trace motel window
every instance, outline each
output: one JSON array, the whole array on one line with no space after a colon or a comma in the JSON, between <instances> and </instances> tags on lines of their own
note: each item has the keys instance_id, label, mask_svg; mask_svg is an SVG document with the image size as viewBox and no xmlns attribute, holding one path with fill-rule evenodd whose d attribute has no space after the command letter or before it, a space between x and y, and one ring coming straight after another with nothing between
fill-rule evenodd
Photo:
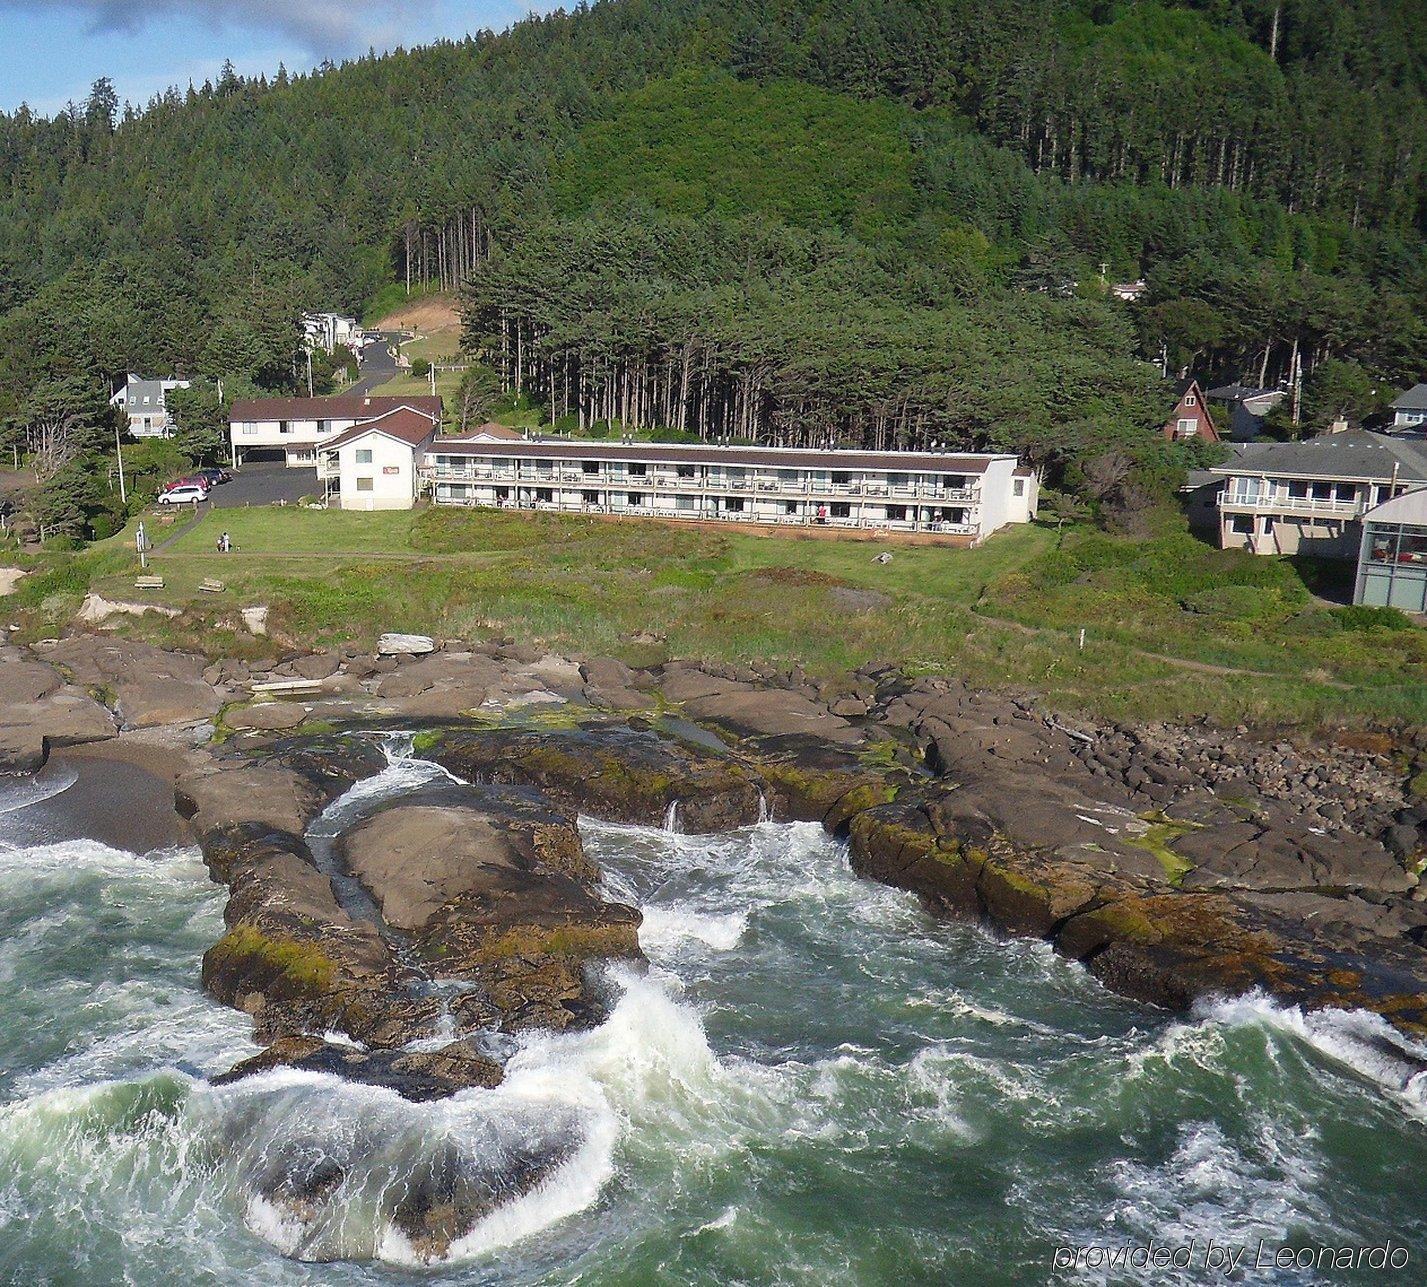
<instances>
[{"instance_id":1,"label":"motel window","mask_svg":"<svg viewBox=\"0 0 1427 1287\"><path fill-rule=\"evenodd\" d=\"M450 484L446 486L446 493L448 498L462 500L467 498L468 494L468 487L464 484Z\"/></svg>"},{"instance_id":2,"label":"motel window","mask_svg":"<svg viewBox=\"0 0 1427 1287\"><path fill-rule=\"evenodd\" d=\"M905 521L907 517L907 507L900 505L886 506L886 516L889 521Z\"/></svg>"},{"instance_id":3,"label":"motel window","mask_svg":"<svg viewBox=\"0 0 1427 1287\"><path fill-rule=\"evenodd\" d=\"M963 489L966 485L966 480L965 476L953 475L944 475L942 479L943 487L949 489Z\"/></svg>"},{"instance_id":4,"label":"motel window","mask_svg":"<svg viewBox=\"0 0 1427 1287\"><path fill-rule=\"evenodd\" d=\"M675 509L682 511L693 511L695 507L695 497L684 495L675 496Z\"/></svg>"},{"instance_id":5,"label":"motel window","mask_svg":"<svg viewBox=\"0 0 1427 1287\"><path fill-rule=\"evenodd\" d=\"M537 488L535 492L535 498L537 502L544 503L552 503L554 498L553 495L553 489L545 488Z\"/></svg>"},{"instance_id":6,"label":"motel window","mask_svg":"<svg viewBox=\"0 0 1427 1287\"><path fill-rule=\"evenodd\" d=\"M355 464L372 464L372 448L365 448L363 449L357 449L355 453Z\"/></svg>"},{"instance_id":7,"label":"motel window","mask_svg":"<svg viewBox=\"0 0 1427 1287\"><path fill-rule=\"evenodd\" d=\"M1017 478L1013 480L1013 495L1016 497L1023 497L1025 494L1025 478Z\"/></svg>"},{"instance_id":8,"label":"motel window","mask_svg":"<svg viewBox=\"0 0 1427 1287\"><path fill-rule=\"evenodd\" d=\"M581 492L581 499L583 504L599 504L599 495L598 491L592 490L585 490Z\"/></svg>"},{"instance_id":9,"label":"motel window","mask_svg":"<svg viewBox=\"0 0 1427 1287\"><path fill-rule=\"evenodd\" d=\"M832 484L836 486L844 486L848 484L850 480L850 473L843 471L833 471L831 477Z\"/></svg>"},{"instance_id":10,"label":"motel window","mask_svg":"<svg viewBox=\"0 0 1427 1287\"><path fill-rule=\"evenodd\" d=\"M690 464L679 464L676 469L677 478L691 479L696 476L696 470L694 465Z\"/></svg>"},{"instance_id":11,"label":"motel window","mask_svg":"<svg viewBox=\"0 0 1427 1287\"><path fill-rule=\"evenodd\" d=\"M892 473L888 475L888 484L895 487L904 487L910 484L910 475L905 473Z\"/></svg>"},{"instance_id":12,"label":"motel window","mask_svg":"<svg viewBox=\"0 0 1427 1287\"><path fill-rule=\"evenodd\" d=\"M637 476L641 477L647 475L647 465L642 462L634 462L629 464L628 471L632 476Z\"/></svg>"},{"instance_id":13,"label":"motel window","mask_svg":"<svg viewBox=\"0 0 1427 1287\"><path fill-rule=\"evenodd\" d=\"M777 472L777 477L780 482L791 484L796 482L797 476L796 471L792 469L779 469Z\"/></svg>"},{"instance_id":14,"label":"motel window","mask_svg":"<svg viewBox=\"0 0 1427 1287\"><path fill-rule=\"evenodd\" d=\"M356 490L360 492L370 492L374 490L374 482L372 477L359 477L355 480L356 484Z\"/></svg>"},{"instance_id":15,"label":"motel window","mask_svg":"<svg viewBox=\"0 0 1427 1287\"><path fill-rule=\"evenodd\" d=\"M627 495L628 504L632 507L642 506L645 498L643 493L635 492L629 492Z\"/></svg>"},{"instance_id":16,"label":"motel window","mask_svg":"<svg viewBox=\"0 0 1427 1287\"><path fill-rule=\"evenodd\" d=\"M744 480L746 476L746 469L742 467L729 467L726 471L727 477L730 482L740 482Z\"/></svg>"},{"instance_id":17,"label":"motel window","mask_svg":"<svg viewBox=\"0 0 1427 1287\"><path fill-rule=\"evenodd\" d=\"M590 475L595 475L599 473L600 469L600 464L596 461L586 460L581 462L581 469L583 474Z\"/></svg>"},{"instance_id":18,"label":"motel window","mask_svg":"<svg viewBox=\"0 0 1427 1287\"><path fill-rule=\"evenodd\" d=\"M835 502L830 505L830 516L834 518L850 518L851 514L851 510L850 503L844 502Z\"/></svg>"},{"instance_id":19,"label":"motel window","mask_svg":"<svg viewBox=\"0 0 1427 1287\"><path fill-rule=\"evenodd\" d=\"M509 487L498 487L494 489L495 500L499 501L505 501L509 499Z\"/></svg>"},{"instance_id":20,"label":"motel window","mask_svg":"<svg viewBox=\"0 0 1427 1287\"><path fill-rule=\"evenodd\" d=\"M789 515L794 515L798 513L798 502L789 500L785 502L785 513Z\"/></svg>"},{"instance_id":21,"label":"motel window","mask_svg":"<svg viewBox=\"0 0 1427 1287\"><path fill-rule=\"evenodd\" d=\"M730 512L742 512L744 509L744 500L739 497L727 497L723 499L723 508Z\"/></svg>"}]
</instances>

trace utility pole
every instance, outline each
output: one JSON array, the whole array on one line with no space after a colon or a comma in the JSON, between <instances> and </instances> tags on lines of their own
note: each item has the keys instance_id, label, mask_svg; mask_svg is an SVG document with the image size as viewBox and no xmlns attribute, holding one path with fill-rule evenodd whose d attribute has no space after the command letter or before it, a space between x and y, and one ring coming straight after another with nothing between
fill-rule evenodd
<instances>
[{"instance_id":1,"label":"utility pole","mask_svg":"<svg viewBox=\"0 0 1427 1287\"><path fill-rule=\"evenodd\" d=\"M121 496L121 503L127 505L126 488L119 428L116 424L115 431L116 457L117 455L119 485Z\"/></svg>"}]
</instances>

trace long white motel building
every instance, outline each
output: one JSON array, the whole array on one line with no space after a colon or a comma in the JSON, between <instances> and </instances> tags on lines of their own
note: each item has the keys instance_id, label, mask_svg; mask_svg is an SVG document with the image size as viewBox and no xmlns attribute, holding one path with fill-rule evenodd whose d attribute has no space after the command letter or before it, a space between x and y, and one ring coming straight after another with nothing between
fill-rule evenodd
<instances>
[{"instance_id":1,"label":"long white motel building","mask_svg":"<svg viewBox=\"0 0 1427 1287\"><path fill-rule=\"evenodd\" d=\"M973 545L1008 524L1028 522L1036 513L1039 480L1015 455L681 445L526 437L495 424L463 437L442 437L422 400L398 402L317 441L313 454L330 505L359 510L410 508L423 494L440 504L789 527L796 526L876 533L919 533ZM236 460L244 423L236 417L232 426Z\"/></svg>"}]
</instances>

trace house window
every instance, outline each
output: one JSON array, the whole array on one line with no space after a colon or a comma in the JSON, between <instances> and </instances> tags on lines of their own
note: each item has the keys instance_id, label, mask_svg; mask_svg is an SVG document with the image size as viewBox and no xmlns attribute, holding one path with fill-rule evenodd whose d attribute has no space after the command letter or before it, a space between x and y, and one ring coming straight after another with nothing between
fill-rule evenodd
<instances>
[{"instance_id":1,"label":"house window","mask_svg":"<svg viewBox=\"0 0 1427 1287\"><path fill-rule=\"evenodd\" d=\"M255 424L244 424L242 427L242 433L245 435L256 435L258 431L258 426Z\"/></svg>"},{"instance_id":2,"label":"house window","mask_svg":"<svg viewBox=\"0 0 1427 1287\"><path fill-rule=\"evenodd\" d=\"M289 421L284 420L279 421L278 428L280 434L287 434L293 431Z\"/></svg>"},{"instance_id":3,"label":"house window","mask_svg":"<svg viewBox=\"0 0 1427 1287\"><path fill-rule=\"evenodd\" d=\"M370 492L374 490L374 481L372 477L369 476L365 477L358 477L355 481L356 485L355 489L360 492Z\"/></svg>"},{"instance_id":4,"label":"house window","mask_svg":"<svg viewBox=\"0 0 1427 1287\"><path fill-rule=\"evenodd\" d=\"M1025 494L1025 478L1017 478L1013 480L1013 496L1022 498Z\"/></svg>"},{"instance_id":5,"label":"house window","mask_svg":"<svg viewBox=\"0 0 1427 1287\"><path fill-rule=\"evenodd\" d=\"M372 448L365 448L355 450L355 464L372 464Z\"/></svg>"},{"instance_id":6,"label":"house window","mask_svg":"<svg viewBox=\"0 0 1427 1287\"><path fill-rule=\"evenodd\" d=\"M844 502L835 502L830 505L830 516L834 518L850 518L850 503Z\"/></svg>"},{"instance_id":7,"label":"house window","mask_svg":"<svg viewBox=\"0 0 1427 1287\"><path fill-rule=\"evenodd\" d=\"M1233 515L1230 520L1230 530L1236 534L1245 535L1252 534L1254 527L1253 517L1249 515Z\"/></svg>"},{"instance_id":8,"label":"house window","mask_svg":"<svg viewBox=\"0 0 1427 1287\"><path fill-rule=\"evenodd\" d=\"M1195 395L1191 393L1184 396L1183 404L1187 407L1192 407L1197 405L1197 399Z\"/></svg>"},{"instance_id":9,"label":"house window","mask_svg":"<svg viewBox=\"0 0 1427 1287\"><path fill-rule=\"evenodd\" d=\"M1177 423L1176 433L1178 437L1183 438L1193 437L1197 430L1197 421L1193 418L1180 418Z\"/></svg>"}]
</instances>

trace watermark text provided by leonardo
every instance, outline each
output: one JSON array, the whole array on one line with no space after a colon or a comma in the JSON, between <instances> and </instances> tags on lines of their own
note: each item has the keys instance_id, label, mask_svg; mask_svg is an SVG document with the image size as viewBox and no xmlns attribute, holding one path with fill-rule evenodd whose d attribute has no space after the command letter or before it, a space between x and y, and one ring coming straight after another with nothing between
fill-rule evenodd
<instances>
[{"instance_id":1,"label":"watermark text provided by leonardo","mask_svg":"<svg viewBox=\"0 0 1427 1287\"><path fill-rule=\"evenodd\" d=\"M1195 1238L1184 1243L1162 1242L1152 1239L1148 1243L1100 1244L1055 1247L1052 1266L1059 1271L1092 1270L1191 1271L1229 1276L1257 1270L1333 1270L1364 1269L1390 1271L1406 1269L1411 1258L1408 1247L1390 1241L1373 1245L1282 1245L1263 1240L1243 1243Z\"/></svg>"}]
</instances>

